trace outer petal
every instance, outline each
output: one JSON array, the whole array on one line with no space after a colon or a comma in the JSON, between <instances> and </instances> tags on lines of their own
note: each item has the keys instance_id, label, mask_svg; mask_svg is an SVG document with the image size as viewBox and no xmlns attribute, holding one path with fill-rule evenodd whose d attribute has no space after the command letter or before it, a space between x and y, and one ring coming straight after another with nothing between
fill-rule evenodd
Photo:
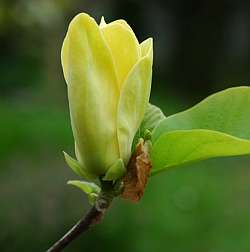
<instances>
[{"instance_id":1,"label":"outer petal","mask_svg":"<svg viewBox=\"0 0 250 252\"><path fill-rule=\"evenodd\" d=\"M101 30L112 53L113 58L116 69L117 74L120 87L120 89L122 85L129 72L131 69L139 59L140 55L140 49L139 44L134 33L133 33L132 29L128 29L123 25L116 21L101 27Z\"/></svg>"},{"instance_id":2,"label":"outer petal","mask_svg":"<svg viewBox=\"0 0 250 252\"><path fill-rule=\"evenodd\" d=\"M117 24L117 23L121 25L126 29L127 29L133 33L134 34L133 30L126 21L122 19L118 19L118 20L113 21L109 23L108 23L109 25L113 24ZM108 24L106 22L104 17L102 15L101 20L99 26L102 27ZM136 39L137 41L137 38Z\"/></svg>"},{"instance_id":3,"label":"outer petal","mask_svg":"<svg viewBox=\"0 0 250 252\"><path fill-rule=\"evenodd\" d=\"M120 99L118 107L117 125L118 129L118 140L119 144L120 154L126 164L130 158L132 142L136 132L139 127L142 120L144 116L145 111L148 104L150 94L152 73L152 58L153 52L152 39L150 39L148 43L148 48L147 52L134 67L129 74L125 82L121 92Z\"/></svg>"},{"instance_id":4,"label":"outer petal","mask_svg":"<svg viewBox=\"0 0 250 252\"><path fill-rule=\"evenodd\" d=\"M68 93L72 127L78 151L77 155L80 162L92 173L99 175L103 175L108 168L119 158L119 151L116 132L116 119L119 91L113 63L111 53L95 21L91 17L86 14L80 14L71 21L62 49L62 62L65 78L68 85Z\"/></svg>"},{"instance_id":5,"label":"outer petal","mask_svg":"<svg viewBox=\"0 0 250 252\"><path fill-rule=\"evenodd\" d=\"M126 21L122 19L117 19L119 20L116 20L110 23L110 24L115 23L117 23L121 25L125 28L132 32L134 34L133 30ZM137 43L139 43L138 40ZM136 39L137 41L137 38Z\"/></svg>"}]
</instances>

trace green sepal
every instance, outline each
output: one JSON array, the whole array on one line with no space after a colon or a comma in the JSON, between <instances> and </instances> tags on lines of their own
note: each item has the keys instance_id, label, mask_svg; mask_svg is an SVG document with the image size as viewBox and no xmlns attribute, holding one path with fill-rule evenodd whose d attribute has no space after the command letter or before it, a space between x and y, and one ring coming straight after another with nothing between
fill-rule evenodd
<instances>
[{"instance_id":1,"label":"green sepal","mask_svg":"<svg viewBox=\"0 0 250 252\"><path fill-rule=\"evenodd\" d=\"M92 205L93 205L99 194L101 190L101 188L97 185L95 183L83 181L73 180L69 181L68 180L67 184L72 185L82 190L87 195L89 203Z\"/></svg>"},{"instance_id":2,"label":"green sepal","mask_svg":"<svg viewBox=\"0 0 250 252\"><path fill-rule=\"evenodd\" d=\"M114 181L120 178L125 174L126 170L124 163L122 159L118 159L108 170L105 175L103 179L105 181Z\"/></svg>"},{"instance_id":3,"label":"green sepal","mask_svg":"<svg viewBox=\"0 0 250 252\"><path fill-rule=\"evenodd\" d=\"M68 165L76 174L85 179L92 180L96 178L94 175L88 173L86 169L85 169L80 165L78 161L73 158L65 152L63 150L63 152L65 159L65 160Z\"/></svg>"}]
</instances>

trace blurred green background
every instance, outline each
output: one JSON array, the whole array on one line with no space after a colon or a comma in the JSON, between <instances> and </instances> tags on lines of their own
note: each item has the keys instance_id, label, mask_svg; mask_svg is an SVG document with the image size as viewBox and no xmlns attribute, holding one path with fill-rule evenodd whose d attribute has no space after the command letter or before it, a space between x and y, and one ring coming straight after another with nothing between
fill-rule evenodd
<instances>
[{"instance_id":1,"label":"blurred green background","mask_svg":"<svg viewBox=\"0 0 250 252\"><path fill-rule=\"evenodd\" d=\"M199 0L194 1L176 0L155 1L75 0L0 0L0 248L1 252L23 251L27 252L44 251L56 240L64 234L88 209L85 196L75 188L66 185L67 180L76 178L63 160L62 149L73 154L73 140L70 125L65 84L60 63L60 49L69 22L77 13L85 11L99 20L103 14L108 22L120 18L126 19L133 28L141 41L150 36L154 37L154 64L153 87L151 101L162 107L167 115L187 108L213 92L232 86L249 85L250 73L250 1L219 0ZM149 252L153 251L186 252L250 252L250 157L215 159L171 170L150 179L144 198L137 205L117 199L101 224L73 242L65 251L71 252L92 251Z\"/></svg>"}]
</instances>

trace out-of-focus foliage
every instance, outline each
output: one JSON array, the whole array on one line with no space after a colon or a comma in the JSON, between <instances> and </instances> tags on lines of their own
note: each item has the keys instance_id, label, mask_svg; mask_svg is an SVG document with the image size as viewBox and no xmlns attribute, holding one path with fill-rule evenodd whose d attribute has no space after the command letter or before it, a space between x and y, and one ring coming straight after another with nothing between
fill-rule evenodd
<instances>
[{"instance_id":1,"label":"out-of-focus foliage","mask_svg":"<svg viewBox=\"0 0 250 252\"><path fill-rule=\"evenodd\" d=\"M77 178L65 165L62 149L72 154L73 138L71 133L66 95L66 89L60 63L60 48L69 22L78 12L85 11L99 20L103 14L109 22L120 17L125 19L132 25L141 42L150 34L154 39L154 48L155 56L153 82L152 103L161 107L166 115L185 109L213 92L235 85L248 85L250 77L249 49L250 45L250 4L246 1L216 0L190 1L122 1L108 0L98 1L76 0L69 1L63 0L0 0L0 156L0 197L1 201L0 214L0 251L24 251L29 252L46 250L49 245L64 234L79 218L87 210L88 204L82 193L76 189L66 185L67 180ZM122 251L140 252L161 251L166 248L172 252L248 252L250 248L250 204L248 199L250 191L250 158L244 158L212 160L169 171L151 179L141 202L136 205L123 201L116 200L102 223L77 240L66 251Z\"/></svg>"}]
</instances>

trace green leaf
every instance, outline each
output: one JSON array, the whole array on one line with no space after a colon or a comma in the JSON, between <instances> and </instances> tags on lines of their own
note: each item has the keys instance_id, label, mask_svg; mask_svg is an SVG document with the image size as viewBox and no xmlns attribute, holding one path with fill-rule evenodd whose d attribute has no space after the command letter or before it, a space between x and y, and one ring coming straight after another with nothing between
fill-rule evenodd
<instances>
[{"instance_id":1,"label":"green leaf","mask_svg":"<svg viewBox=\"0 0 250 252\"><path fill-rule=\"evenodd\" d=\"M95 175L94 177L93 175L88 173L79 163L78 161L74 159L69 155L65 152L63 152L65 159L65 160L68 165L76 174L85 179L89 179L90 180L95 179Z\"/></svg>"},{"instance_id":2,"label":"green leaf","mask_svg":"<svg viewBox=\"0 0 250 252\"><path fill-rule=\"evenodd\" d=\"M97 185L95 183L83 181L73 180L69 181L68 180L67 184L75 186L80 189L85 193L87 194L90 205L91 204L92 206L98 196L101 190L101 188Z\"/></svg>"},{"instance_id":3,"label":"green leaf","mask_svg":"<svg viewBox=\"0 0 250 252\"><path fill-rule=\"evenodd\" d=\"M193 161L206 159L214 157L241 155L250 154L250 87L239 87L228 89L210 96L195 106L185 111L166 118L156 127L152 134L153 147L151 156L153 164L152 174L157 173L171 167L179 165Z\"/></svg>"},{"instance_id":4,"label":"green leaf","mask_svg":"<svg viewBox=\"0 0 250 252\"><path fill-rule=\"evenodd\" d=\"M118 159L108 170L105 175L103 179L105 181L110 181L114 180L113 181L118 179L122 177L125 173L126 171L126 167L125 169L124 163L122 159Z\"/></svg>"},{"instance_id":5,"label":"green leaf","mask_svg":"<svg viewBox=\"0 0 250 252\"><path fill-rule=\"evenodd\" d=\"M169 132L160 137L153 147L152 157L153 163L153 169L152 174L157 173L167 168L172 167L194 161L203 160L214 157L231 156L250 154L250 141L234 137L220 132L207 130L198 129L196 130L181 130Z\"/></svg>"}]
</instances>

